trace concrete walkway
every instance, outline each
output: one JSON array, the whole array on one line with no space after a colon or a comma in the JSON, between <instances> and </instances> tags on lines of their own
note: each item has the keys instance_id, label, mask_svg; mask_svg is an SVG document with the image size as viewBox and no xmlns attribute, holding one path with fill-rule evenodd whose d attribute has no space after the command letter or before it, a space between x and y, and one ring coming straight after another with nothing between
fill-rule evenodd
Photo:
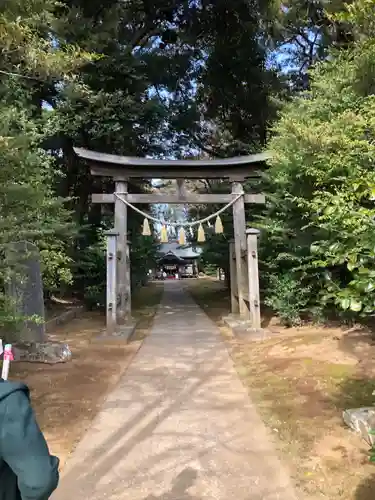
<instances>
[{"instance_id":1,"label":"concrete walkway","mask_svg":"<svg viewBox=\"0 0 375 500\"><path fill-rule=\"evenodd\" d=\"M120 383L107 399L101 412L67 464L59 487L52 500L105 500L296 500L288 475L276 457L266 430L237 375L217 327L193 301L179 282L166 282L164 296L155 319L151 334L146 340Z\"/></svg>"}]
</instances>

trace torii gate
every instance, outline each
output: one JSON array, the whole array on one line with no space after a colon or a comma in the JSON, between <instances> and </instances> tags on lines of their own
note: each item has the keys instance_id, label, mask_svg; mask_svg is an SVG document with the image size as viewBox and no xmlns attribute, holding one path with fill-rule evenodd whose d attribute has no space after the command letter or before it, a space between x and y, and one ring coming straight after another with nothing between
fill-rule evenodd
<instances>
[{"instance_id":1,"label":"torii gate","mask_svg":"<svg viewBox=\"0 0 375 500\"><path fill-rule=\"evenodd\" d=\"M231 263L232 314L239 314L241 319L250 320L254 328L260 328L258 267L257 258L257 230L246 230L245 203L256 204L265 204L265 196L261 194L244 194L243 183L246 178L259 176L259 171L270 157L269 153L263 153L224 159L192 160L168 160L121 156L97 152L81 148L74 148L76 155L88 162L92 176L112 177L115 184L114 194L92 194L92 203L114 203L114 231L108 232L107 259L107 333L112 333L131 320L131 297L129 245L127 239L127 206L120 197L132 204L226 204L234 200L233 211L234 241L230 249ZM127 188L129 178L164 179L176 179L178 188L176 194L129 194ZM232 184L231 194L206 194L186 193L184 179L228 179ZM113 263L117 256L117 266Z\"/></svg>"}]
</instances>

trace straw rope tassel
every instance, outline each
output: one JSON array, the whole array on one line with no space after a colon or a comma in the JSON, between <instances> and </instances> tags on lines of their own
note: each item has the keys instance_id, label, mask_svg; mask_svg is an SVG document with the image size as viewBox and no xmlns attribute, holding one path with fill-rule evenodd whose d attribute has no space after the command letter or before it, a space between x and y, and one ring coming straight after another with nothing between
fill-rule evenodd
<instances>
[{"instance_id":1,"label":"straw rope tassel","mask_svg":"<svg viewBox=\"0 0 375 500\"><path fill-rule=\"evenodd\" d=\"M149 222L147 218L145 218L143 222L143 226L142 233L143 236L151 236L151 231Z\"/></svg>"},{"instance_id":2,"label":"straw rope tassel","mask_svg":"<svg viewBox=\"0 0 375 500\"><path fill-rule=\"evenodd\" d=\"M186 236L185 231L183 227L181 227L179 231L179 244L181 245L185 245L186 243Z\"/></svg>"},{"instance_id":3,"label":"straw rope tassel","mask_svg":"<svg viewBox=\"0 0 375 500\"><path fill-rule=\"evenodd\" d=\"M215 232L216 234L220 234L223 233L223 225L220 216L218 215L215 222Z\"/></svg>"},{"instance_id":4,"label":"straw rope tassel","mask_svg":"<svg viewBox=\"0 0 375 500\"><path fill-rule=\"evenodd\" d=\"M201 223L198 228L197 241L200 242L204 242L206 241L204 229Z\"/></svg>"},{"instance_id":5,"label":"straw rope tassel","mask_svg":"<svg viewBox=\"0 0 375 500\"><path fill-rule=\"evenodd\" d=\"M160 238L161 243L168 243L168 236L167 229L165 225L163 225L161 229L161 233Z\"/></svg>"}]
</instances>

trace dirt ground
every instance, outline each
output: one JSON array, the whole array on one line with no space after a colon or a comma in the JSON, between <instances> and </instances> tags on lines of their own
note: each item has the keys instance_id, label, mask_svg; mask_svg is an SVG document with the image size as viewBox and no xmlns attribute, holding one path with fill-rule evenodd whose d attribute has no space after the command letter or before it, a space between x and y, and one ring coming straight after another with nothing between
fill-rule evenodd
<instances>
[{"instance_id":1,"label":"dirt ground","mask_svg":"<svg viewBox=\"0 0 375 500\"><path fill-rule=\"evenodd\" d=\"M238 372L274 436L281 453L289 463L297 487L303 498L314 500L322 499L371 500L375 497L375 467L368 461L368 446L342 423L342 410L349 408L373 405L375 398L372 394L375 388L375 333L361 327L345 328L334 326L307 326L287 329L280 326L275 318L264 318L264 325L276 335L272 339L261 342L244 342L234 338L230 330L224 326L221 317L229 313L230 305L228 294L221 283L208 279L191 281L187 285L196 301L201 305L209 316L217 322L227 342Z\"/></svg>"},{"instance_id":2,"label":"dirt ground","mask_svg":"<svg viewBox=\"0 0 375 500\"><path fill-rule=\"evenodd\" d=\"M105 321L103 314L89 312L50 333L49 338L68 343L74 358L70 363L53 365L26 363L13 363L11 367L10 379L24 381L30 387L33 406L36 412L39 424L44 432L52 453L60 457L62 466L90 424L109 390L116 384L138 350L150 326L162 293L162 285L155 283L151 283L136 293L133 299L133 315L138 322L136 331L129 344L117 342L113 344L92 342L101 332L104 327Z\"/></svg>"}]
</instances>

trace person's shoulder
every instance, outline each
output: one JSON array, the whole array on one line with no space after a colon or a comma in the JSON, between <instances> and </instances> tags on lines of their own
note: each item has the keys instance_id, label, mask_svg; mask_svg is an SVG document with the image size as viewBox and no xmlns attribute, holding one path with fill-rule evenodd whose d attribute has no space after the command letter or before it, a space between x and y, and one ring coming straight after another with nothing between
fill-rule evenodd
<instances>
[{"instance_id":1,"label":"person's shoulder","mask_svg":"<svg viewBox=\"0 0 375 500\"><path fill-rule=\"evenodd\" d=\"M12 399L17 398L25 398L25 396L29 399L29 389L25 383L13 381L8 381L0 380L0 401L7 399L12 395L13 395Z\"/></svg>"}]
</instances>

